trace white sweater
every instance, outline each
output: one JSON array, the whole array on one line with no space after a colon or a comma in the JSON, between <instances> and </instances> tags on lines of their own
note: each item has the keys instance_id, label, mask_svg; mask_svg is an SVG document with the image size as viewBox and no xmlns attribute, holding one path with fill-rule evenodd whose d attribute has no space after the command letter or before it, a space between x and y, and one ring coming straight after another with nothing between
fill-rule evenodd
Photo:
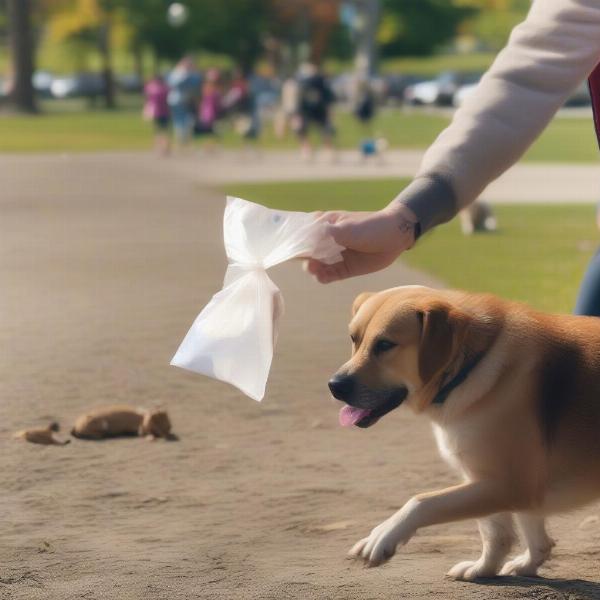
<instances>
[{"instance_id":1,"label":"white sweater","mask_svg":"<svg viewBox=\"0 0 600 600\"><path fill-rule=\"evenodd\" d=\"M507 45L500 53L475 90L456 113L451 123L438 137L425 154L416 178L397 199L410 206L420 220L422 232L453 217L457 211L474 201L487 185L515 163L539 135L572 92L590 73L600 61L600 0L535 0L525 21L514 29Z\"/></svg>"}]
</instances>

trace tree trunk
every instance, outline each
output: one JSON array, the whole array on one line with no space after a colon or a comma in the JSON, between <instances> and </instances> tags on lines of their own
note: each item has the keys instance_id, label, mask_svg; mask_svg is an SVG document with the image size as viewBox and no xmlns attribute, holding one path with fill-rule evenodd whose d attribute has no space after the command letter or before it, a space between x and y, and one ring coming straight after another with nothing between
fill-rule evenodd
<instances>
[{"instance_id":1,"label":"tree trunk","mask_svg":"<svg viewBox=\"0 0 600 600\"><path fill-rule=\"evenodd\" d=\"M107 19L105 23L101 26L99 34L99 49L102 59L102 73L104 92L105 106L108 110L116 108L115 89L114 77L112 67L111 44L111 30L110 21Z\"/></svg>"},{"instance_id":2,"label":"tree trunk","mask_svg":"<svg viewBox=\"0 0 600 600\"><path fill-rule=\"evenodd\" d=\"M136 42L133 46L132 51L133 60L134 66L134 71L136 75L142 83L142 85L145 80L145 74L144 63L143 50L142 45Z\"/></svg>"},{"instance_id":3,"label":"tree trunk","mask_svg":"<svg viewBox=\"0 0 600 600\"><path fill-rule=\"evenodd\" d=\"M10 41L12 57L12 63L13 85L11 93L11 100L17 110L30 113L37 112L35 93L32 83L34 68L34 47L31 22L31 0L7 0L8 21L10 32Z\"/></svg>"},{"instance_id":4,"label":"tree trunk","mask_svg":"<svg viewBox=\"0 0 600 600\"><path fill-rule=\"evenodd\" d=\"M380 18L381 7L380 0L366 0L358 5L360 17L360 27L357 32L357 44L355 56L355 68L358 73L364 76L372 76L376 73L377 67L377 51L376 36Z\"/></svg>"}]
</instances>

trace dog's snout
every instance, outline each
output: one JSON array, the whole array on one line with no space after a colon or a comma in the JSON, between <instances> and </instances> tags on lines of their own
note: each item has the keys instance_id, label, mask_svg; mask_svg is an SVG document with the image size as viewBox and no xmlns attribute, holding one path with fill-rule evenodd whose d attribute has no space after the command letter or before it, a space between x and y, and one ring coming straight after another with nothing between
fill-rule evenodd
<instances>
[{"instance_id":1,"label":"dog's snout","mask_svg":"<svg viewBox=\"0 0 600 600\"><path fill-rule=\"evenodd\" d=\"M332 394L336 399L343 400L347 399L353 391L354 387L354 380L351 376L345 375L336 375L327 383Z\"/></svg>"}]
</instances>

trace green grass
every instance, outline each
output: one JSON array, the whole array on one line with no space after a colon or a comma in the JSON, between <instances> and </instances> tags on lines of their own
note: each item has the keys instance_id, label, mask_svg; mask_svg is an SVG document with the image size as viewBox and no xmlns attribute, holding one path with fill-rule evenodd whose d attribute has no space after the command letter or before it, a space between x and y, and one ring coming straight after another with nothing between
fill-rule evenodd
<instances>
[{"instance_id":1,"label":"green grass","mask_svg":"<svg viewBox=\"0 0 600 600\"><path fill-rule=\"evenodd\" d=\"M409 57L394 59L388 59L384 61L381 66L381 70L386 73L394 73L411 74L427 76L434 76L443 71L450 70L469 72L482 72L488 69L497 55L493 53L470 53L468 54L442 54L429 57Z\"/></svg>"},{"instance_id":2,"label":"green grass","mask_svg":"<svg viewBox=\"0 0 600 600\"><path fill-rule=\"evenodd\" d=\"M595 228L594 209L591 205L572 205L549 206L531 205L512 205L498 206L496 210L500 228L496 234L463 236L456 220L440 227L423 238L415 248L404 255L406 262L435 276L449 286L475 291L488 291L507 298L524 301L542 310L570 313L573 307L579 283L589 259L597 244L598 234ZM344 209L353 210L370 210L380 208L390 201L407 182L400 180L362 180L358 181L232 185L227 187L226 192L275 207L290 210ZM390 280L390 286L402 283Z\"/></svg>"},{"instance_id":3,"label":"green grass","mask_svg":"<svg viewBox=\"0 0 600 600\"><path fill-rule=\"evenodd\" d=\"M151 144L151 136L149 125L142 120L139 113L128 111L109 112L100 110L93 110L84 112L58 112L36 116L0 116L0 152L85 152L123 150L140 150L149 148Z\"/></svg>"},{"instance_id":4,"label":"green grass","mask_svg":"<svg viewBox=\"0 0 600 600\"><path fill-rule=\"evenodd\" d=\"M152 126L141 119L141 101L139 97L121 96L120 102L121 109L116 111L86 110L82 101L46 102L42 105L44 114L34 117L0 114L0 152L78 152L120 150L136 150L150 148L152 141ZM599 158L591 118L556 118L527 154L525 161L594 162ZM374 124L372 131L387 138L392 147L417 149L426 148L450 121L446 116L419 111L407 111L390 109L381 111ZM339 111L336 115L337 141L340 148L356 148L366 133L350 114ZM270 149L292 149L297 147L297 142L292 135L283 140L276 139L269 123L265 123L261 146ZM242 140L224 123L222 141L224 146L234 148L242 145Z\"/></svg>"}]
</instances>

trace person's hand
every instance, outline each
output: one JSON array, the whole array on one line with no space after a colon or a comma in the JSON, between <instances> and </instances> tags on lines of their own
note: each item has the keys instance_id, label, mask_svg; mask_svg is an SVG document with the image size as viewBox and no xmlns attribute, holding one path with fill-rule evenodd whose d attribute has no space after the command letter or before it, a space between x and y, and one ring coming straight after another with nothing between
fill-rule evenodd
<instances>
[{"instance_id":1,"label":"person's hand","mask_svg":"<svg viewBox=\"0 0 600 600\"><path fill-rule=\"evenodd\" d=\"M306 263L306 269L322 283L327 283L380 270L388 266L404 251L412 247L415 242L415 225L417 220L413 212L407 207L399 203L394 203L382 210L371 212L350 212L340 211L323 213L322 217L328 222L328 231L335 241L347 249L342 252L343 261L329 265L310 258Z\"/></svg>"}]
</instances>

